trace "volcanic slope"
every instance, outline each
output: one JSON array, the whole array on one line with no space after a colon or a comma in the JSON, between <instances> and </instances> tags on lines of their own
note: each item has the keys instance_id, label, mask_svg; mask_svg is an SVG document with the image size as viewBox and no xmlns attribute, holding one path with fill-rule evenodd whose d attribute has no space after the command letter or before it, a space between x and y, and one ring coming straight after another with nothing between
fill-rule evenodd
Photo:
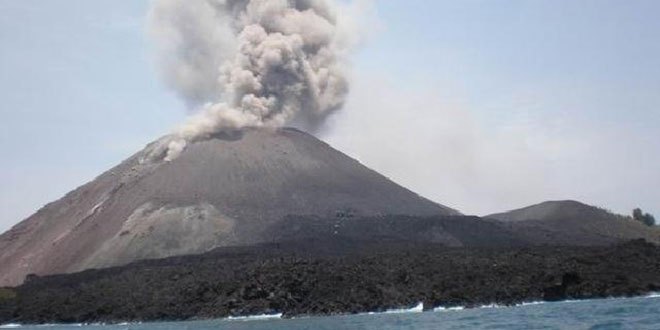
<instances>
[{"instance_id":1,"label":"volcanic slope","mask_svg":"<svg viewBox=\"0 0 660 330\"><path fill-rule=\"evenodd\" d=\"M330 219L345 214L358 217L368 217L388 215L427 216L458 215L457 211L432 202L398 185L310 135L294 129L260 129L252 128L218 135L189 145L178 158L168 162L164 160L169 137L165 137L151 144L119 165L53 203L47 205L0 237L0 286L20 284L29 273L42 275L121 265L137 260L201 253L223 246L249 245L268 241L276 225L288 216L310 216Z\"/></svg>"},{"instance_id":2,"label":"volcanic slope","mask_svg":"<svg viewBox=\"0 0 660 330\"><path fill-rule=\"evenodd\" d=\"M641 238L653 243L660 243L660 230L656 227L649 227L622 215L614 214L606 210L574 201L549 201L508 212L490 215L486 217L504 222L520 239L524 239L531 244L552 245L607 245L629 240Z\"/></svg>"}]
</instances>

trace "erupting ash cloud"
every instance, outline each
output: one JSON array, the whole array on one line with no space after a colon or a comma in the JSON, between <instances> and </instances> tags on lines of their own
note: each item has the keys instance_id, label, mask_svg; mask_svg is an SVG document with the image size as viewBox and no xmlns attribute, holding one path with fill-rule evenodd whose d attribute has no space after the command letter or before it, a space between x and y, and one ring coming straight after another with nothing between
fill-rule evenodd
<instances>
[{"instance_id":1,"label":"erupting ash cloud","mask_svg":"<svg viewBox=\"0 0 660 330\"><path fill-rule=\"evenodd\" d=\"M328 0L158 0L152 2L148 19L148 30L158 49L163 73L169 85L175 89L190 106L200 108L198 112L176 130L173 140L169 142L166 160L176 158L189 142L204 138L223 130L252 126L257 127L276 127L284 125L294 125L313 130L320 125L327 116L342 106L349 89L345 61L350 44L349 32L337 13L337 6Z\"/></svg>"}]
</instances>

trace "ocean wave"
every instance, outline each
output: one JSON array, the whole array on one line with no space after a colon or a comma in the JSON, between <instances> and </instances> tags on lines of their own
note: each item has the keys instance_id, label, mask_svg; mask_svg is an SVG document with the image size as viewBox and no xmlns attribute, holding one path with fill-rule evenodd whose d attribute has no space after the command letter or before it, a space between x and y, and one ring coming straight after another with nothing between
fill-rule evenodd
<instances>
[{"instance_id":1,"label":"ocean wave","mask_svg":"<svg viewBox=\"0 0 660 330\"><path fill-rule=\"evenodd\" d=\"M521 307L537 305L544 304L548 302L542 301L528 301L530 302L525 302L513 305L505 305L493 303L489 304L466 307L468 306L439 306L434 308L432 312L441 312L456 311L460 311L468 309L485 309L504 308Z\"/></svg>"},{"instance_id":2,"label":"ocean wave","mask_svg":"<svg viewBox=\"0 0 660 330\"><path fill-rule=\"evenodd\" d=\"M423 308L424 306L422 302L419 302L418 304L413 307L409 308L399 309L393 309L387 310L383 313L387 314L406 313L419 313L423 312Z\"/></svg>"},{"instance_id":3,"label":"ocean wave","mask_svg":"<svg viewBox=\"0 0 660 330\"><path fill-rule=\"evenodd\" d=\"M443 312L456 311L460 311L468 309L483 309L500 308L511 307L513 306L509 306L492 303L492 304L479 305L475 306L439 306L434 308L432 312Z\"/></svg>"},{"instance_id":4,"label":"ocean wave","mask_svg":"<svg viewBox=\"0 0 660 330\"><path fill-rule=\"evenodd\" d=\"M113 323L96 322L92 323L55 323L33 324L28 324L26 325L15 323L0 325L0 329L10 329L26 327L50 328L61 327L90 327L105 326L109 325L114 326L121 326L138 325L143 323L141 322L129 322Z\"/></svg>"},{"instance_id":5,"label":"ocean wave","mask_svg":"<svg viewBox=\"0 0 660 330\"><path fill-rule=\"evenodd\" d=\"M445 307L441 306L433 309L433 312L439 312L456 311L460 311L465 309L465 307L463 306L459 306Z\"/></svg>"},{"instance_id":6,"label":"ocean wave","mask_svg":"<svg viewBox=\"0 0 660 330\"><path fill-rule=\"evenodd\" d=\"M653 292L648 294L643 298L660 298L660 292Z\"/></svg>"},{"instance_id":7,"label":"ocean wave","mask_svg":"<svg viewBox=\"0 0 660 330\"><path fill-rule=\"evenodd\" d=\"M265 314L246 316L231 316L225 319L225 320L230 321L253 321L268 320L281 319L283 315L282 313L277 313L279 314Z\"/></svg>"},{"instance_id":8,"label":"ocean wave","mask_svg":"<svg viewBox=\"0 0 660 330\"><path fill-rule=\"evenodd\" d=\"M103 323L44 323L46 324L28 325L31 327L58 327L62 326L71 327L76 327L97 326L104 326L107 324Z\"/></svg>"},{"instance_id":9,"label":"ocean wave","mask_svg":"<svg viewBox=\"0 0 660 330\"><path fill-rule=\"evenodd\" d=\"M424 311L423 308L423 302L419 302L419 303L412 307L406 308L392 309L388 309L384 311L372 312L360 313L355 314L357 315L368 315L389 314L414 313L420 313Z\"/></svg>"},{"instance_id":10,"label":"ocean wave","mask_svg":"<svg viewBox=\"0 0 660 330\"><path fill-rule=\"evenodd\" d=\"M436 312L459 311L469 309L480 309L503 308L507 308L524 307L544 304L553 303L576 303L594 301L617 299L660 298L660 292L654 292L643 296L631 297L610 297L586 299L570 299L558 301L534 301L524 302L512 305L503 305L494 303L482 305L473 306L467 307L469 306L439 306L434 308L432 312Z\"/></svg>"}]
</instances>

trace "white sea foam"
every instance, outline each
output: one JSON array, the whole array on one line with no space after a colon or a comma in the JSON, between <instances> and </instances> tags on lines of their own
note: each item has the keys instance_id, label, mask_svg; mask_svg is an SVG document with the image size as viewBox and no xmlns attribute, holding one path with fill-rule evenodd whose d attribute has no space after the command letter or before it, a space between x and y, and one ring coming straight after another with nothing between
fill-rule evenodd
<instances>
[{"instance_id":1,"label":"white sea foam","mask_svg":"<svg viewBox=\"0 0 660 330\"><path fill-rule=\"evenodd\" d=\"M384 313L388 314L405 313L419 313L423 312L423 303L419 302L417 305L411 308L397 309L393 309L385 311Z\"/></svg>"},{"instance_id":2,"label":"white sea foam","mask_svg":"<svg viewBox=\"0 0 660 330\"><path fill-rule=\"evenodd\" d=\"M456 311L460 311L465 309L465 307L463 306L459 306L445 307L441 306L433 309L434 312L441 312Z\"/></svg>"},{"instance_id":3,"label":"white sea foam","mask_svg":"<svg viewBox=\"0 0 660 330\"><path fill-rule=\"evenodd\" d=\"M394 309L390 309L383 311L379 312L375 312L359 313L355 315L368 315L389 314L411 313L419 313L423 312L423 304L424 303L420 302L418 304L413 307L409 308Z\"/></svg>"},{"instance_id":4,"label":"white sea foam","mask_svg":"<svg viewBox=\"0 0 660 330\"><path fill-rule=\"evenodd\" d=\"M280 314L263 314L259 315L243 316L234 317L230 316L231 317L226 318L226 320L231 321L253 321L266 320L281 319L283 314L279 313Z\"/></svg>"},{"instance_id":5,"label":"white sea foam","mask_svg":"<svg viewBox=\"0 0 660 330\"><path fill-rule=\"evenodd\" d=\"M513 305L502 305L494 303L483 305L473 306L475 307L456 306L450 307L440 306L433 309L433 313L434 312L461 311L467 309L482 309L503 308L507 308L524 307L544 304L551 303L576 303L594 301L617 299L626 299L628 298L616 297L604 297L606 298L584 299L570 299L558 301L530 301L517 304ZM629 297L633 299L640 298L660 298L660 291L655 293L651 293L643 296L635 297Z\"/></svg>"},{"instance_id":6,"label":"white sea foam","mask_svg":"<svg viewBox=\"0 0 660 330\"><path fill-rule=\"evenodd\" d=\"M0 325L0 329L19 328L23 325L17 324L10 324L12 323L8 324Z\"/></svg>"},{"instance_id":7,"label":"white sea foam","mask_svg":"<svg viewBox=\"0 0 660 330\"><path fill-rule=\"evenodd\" d=\"M497 304L495 303L490 303L492 304L481 305L476 307L476 308L483 309L491 309L498 308L509 307L509 306Z\"/></svg>"},{"instance_id":8,"label":"white sea foam","mask_svg":"<svg viewBox=\"0 0 660 330\"><path fill-rule=\"evenodd\" d=\"M476 306L472 307L458 306L444 307L446 306L440 306L433 309L433 312L461 311L467 309L487 309L500 308L517 307L521 307L537 305L547 303L543 301L531 301L529 302L524 302L519 304L508 306L494 303L483 305Z\"/></svg>"},{"instance_id":9,"label":"white sea foam","mask_svg":"<svg viewBox=\"0 0 660 330\"><path fill-rule=\"evenodd\" d=\"M533 301L529 302L524 302L518 305L519 306L528 306L544 304L547 303L544 301Z\"/></svg>"}]
</instances>

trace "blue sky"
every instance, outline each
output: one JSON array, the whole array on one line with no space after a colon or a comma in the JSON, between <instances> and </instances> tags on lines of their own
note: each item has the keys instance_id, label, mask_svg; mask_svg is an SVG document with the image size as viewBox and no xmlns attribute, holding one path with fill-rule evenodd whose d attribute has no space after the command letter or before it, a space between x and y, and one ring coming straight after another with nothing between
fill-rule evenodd
<instances>
[{"instance_id":1,"label":"blue sky","mask_svg":"<svg viewBox=\"0 0 660 330\"><path fill-rule=\"evenodd\" d=\"M660 147L660 26L658 1L557 0L535 1L461 1L383 0L373 2L374 10L360 18L368 28L366 40L352 58L353 90L346 108L329 123L322 139L424 196L468 213L485 214L552 199L577 199L624 213L638 206L660 215ZM186 107L160 82L144 30L148 1L22 0L0 0L0 149L0 231L5 230L40 207L103 172L185 119Z\"/></svg>"}]
</instances>

